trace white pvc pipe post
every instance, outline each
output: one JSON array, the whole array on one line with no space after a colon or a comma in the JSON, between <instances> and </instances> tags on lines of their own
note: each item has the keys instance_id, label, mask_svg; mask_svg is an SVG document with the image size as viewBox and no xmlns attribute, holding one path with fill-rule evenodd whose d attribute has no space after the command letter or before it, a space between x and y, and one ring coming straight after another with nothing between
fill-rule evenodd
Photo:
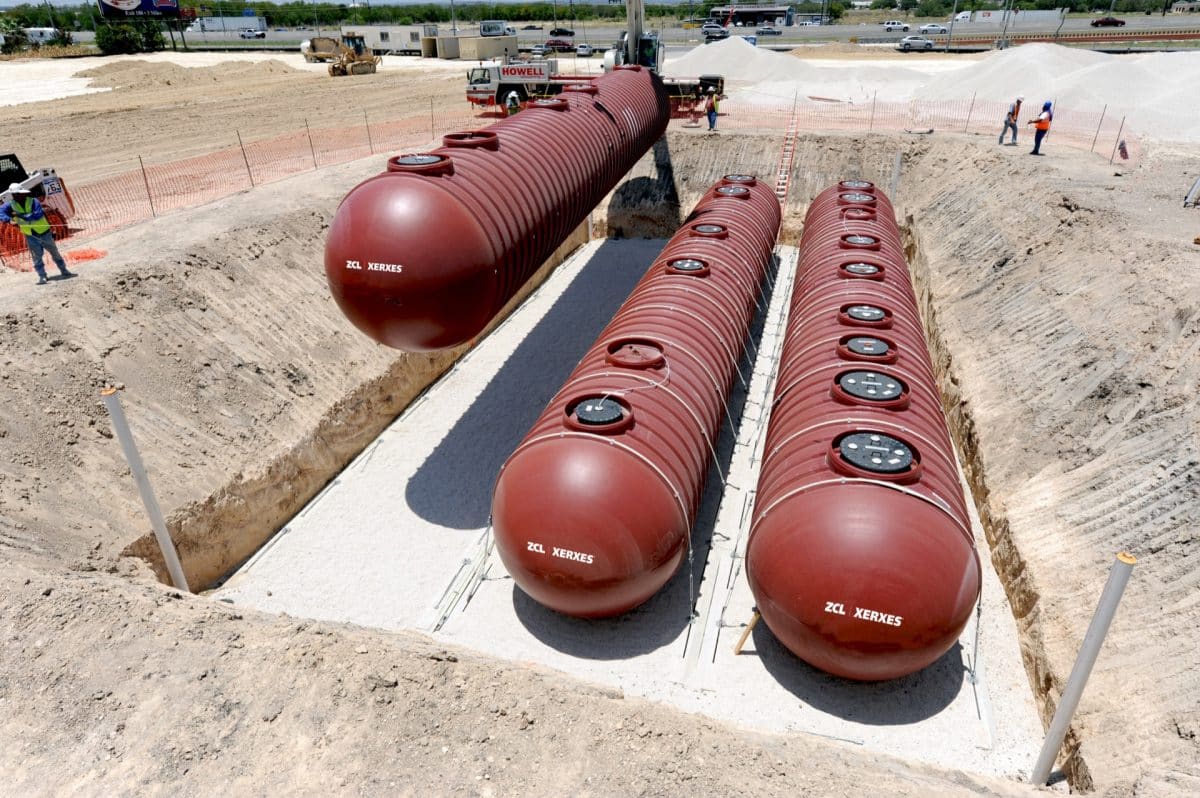
<instances>
[{"instance_id":1,"label":"white pvc pipe post","mask_svg":"<svg viewBox=\"0 0 1200 798\"><path fill-rule=\"evenodd\" d=\"M136 446L120 403L117 389L110 387L102 390L100 395L110 415L114 429L130 468L174 586L184 591L190 592L177 552L166 528L165 521Z\"/></svg>"},{"instance_id":2,"label":"white pvc pipe post","mask_svg":"<svg viewBox=\"0 0 1200 798\"><path fill-rule=\"evenodd\" d=\"M1048 730L1046 738L1032 773L1031 782L1037 785L1047 784L1054 763L1112 620L1136 561L1135 556L1121 551L1117 556L1102 594L1095 614L1087 631L1080 650Z\"/></svg>"}]
</instances>

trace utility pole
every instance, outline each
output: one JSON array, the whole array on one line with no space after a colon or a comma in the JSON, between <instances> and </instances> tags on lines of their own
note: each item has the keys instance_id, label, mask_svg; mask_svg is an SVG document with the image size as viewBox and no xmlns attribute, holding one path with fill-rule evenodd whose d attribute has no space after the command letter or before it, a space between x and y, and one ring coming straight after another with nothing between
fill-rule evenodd
<instances>
[{"instance_id":1,"label":"utility pole","mask_svg":"<svg viewBox=\"0 0 1200 798\"><path fill-rule=\"evenodd\" d=\"M958 0L954 0L953 9L948 33L948 37L946 45L946 51L949 52L952 40L955 21L957 16Z\"/></svg>"}]
</instances>

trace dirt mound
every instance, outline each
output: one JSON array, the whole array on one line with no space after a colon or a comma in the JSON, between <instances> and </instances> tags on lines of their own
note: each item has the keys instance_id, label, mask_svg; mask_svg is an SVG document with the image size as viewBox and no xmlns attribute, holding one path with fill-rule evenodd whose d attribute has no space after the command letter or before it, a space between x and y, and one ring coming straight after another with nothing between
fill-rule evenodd
<instances>
[{"instance_id":1,"label":"dirt mound","mask_svg":"<svg viewBox=\"0 0 1200 798\"><path fill-rule=\"evenodd\" d=\"M233 83L250 80L259 81L277 76L305 74L278 59L256 62L226 62L215 66L190 68L167 62L154 63L142 60L124 60L107 64L77 73L79 77L91 78L93 86L110 88L116 90L133 88L140 89L148 87L175 86L193 87L216 83Z\"/></svg>"}]
</instances>

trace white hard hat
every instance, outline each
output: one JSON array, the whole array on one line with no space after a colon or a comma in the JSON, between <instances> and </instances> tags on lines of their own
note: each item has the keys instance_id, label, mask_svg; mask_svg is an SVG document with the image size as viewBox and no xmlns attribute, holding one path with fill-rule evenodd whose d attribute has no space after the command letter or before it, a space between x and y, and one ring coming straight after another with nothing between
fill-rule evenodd
<instances>
[{"instance_id":1,"label":"white hard hat","mask_svg":"<svg viewBox=\"0 0 1200 798\"><path fill-rule=\"evenodd\" d=\"M8 186L8 192L13 193L29 193L28 189L22 185L14 182Z\"/></svg>"},{"instance_id":2,"label":"white hard hat","mask_svg":"<svg viewBox=\"0 0 1200 798\"><path fill-rule=\"evenodd\" d=\"M1022 101L1024 100L1024 96L1023 95L1019 95L1016 97L1017 101Z\"/></svg>"}]
</instances>

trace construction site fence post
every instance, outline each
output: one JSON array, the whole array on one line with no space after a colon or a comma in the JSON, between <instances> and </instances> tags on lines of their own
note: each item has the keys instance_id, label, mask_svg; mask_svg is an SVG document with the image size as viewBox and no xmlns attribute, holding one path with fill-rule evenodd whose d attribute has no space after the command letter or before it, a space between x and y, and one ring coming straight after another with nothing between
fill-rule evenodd
<instances>
[{"instance_id":1,"label":"construction site fence post","mask_svg":"<svg viewBox=\"0 0 1200 798\"><path fill-rule=\"evenodd\" d=\"M973 94L964 126L964 133L968 133L969 124L973 111L973 107L975 103L976 98L976 94L974 91Z\"/></svg>"},{"instance_id":2,"label":"construction site fence post","mask_svg":"<svg viewBox=\"0 0 1200 798\"><path fill-rule=\"evenodd\" d=\"M374 156L375 151L371 134L367 112L365 108L363 110L365 127L370 153Z\"/></svg>"},{"instance_id":3,"label":"construction site fence post","mask_svg":"<svg viewBox=\"0 0 1200 798\"><path fill-rule=\"evenodd\" d=\"M306 133L314 166L314 170L318 169L319 167L314 145L309 124L307 119L305 119L305 123Z\"/></svg>"},{"instance_id":4,"label":"construction site fence post","mask_svg":"<svg viewBox=\"0 0 1200 798\"><path fill-rule=\"evenodd\" d=\"M166 528L165 521L121 406L117 389L110 387L101 391L101 397L111 418L112 424L136 484L173 584L178 589L190 592L175 546Z\"/></svg>"},{"instance_id":5,"label":"construction site fence post","mask_svg":"<svg viewBox=\"0 0 1200 798\"><path fill-rule=\"evenodd\" d=\"M1090 152L1094 152L1095 145L1098 139L1099 134L1101 130L1104 118L1107 108L1107 104L1105 104L1102 111L1093 140L1091 147Z\"/></svg>"},{"instance_id":6,"label":"construction site fence post","mask_svg":"<svg viewBox=\"0 0 1200 798\"><path fill-rule=\"evenodd\" d=\"M436 131L434 117L434 99L431 95L430 100L430 118L431 132L430 136L431 140L436 139Z\"/></svg>"},{"instance_id":7,"label":"construction site fence post","mask_svg":"<svg viewBox=\"0 0 1200 798\"><path fill-rule=\"evenodd\" d=\"M873 95L870 118L869 123L868 131L868 135L872 132L875 113L877 94L876 90Z\"/></svg>"},{"instance_id":8,"label":"construction site fence post","mask_svg":"<svg viewBox=\"0 0 1200 798\"><path fill-rule=\"evenodd\" d=\"M1111 154L1110 155L1109 164L1112 164L1114 158L1121 139L1121 135L1126 117L1123 116L1120 124L1119 129L1114 141L1114 146Z\"/></svg>"},{"instance_id":9,"label":"construction site fence post","mask_svg":"<svg viewBox=\"0 0 1200 798\"><path fill-rule=\"evenodd\" d=\"M240 135L240 131L235 131L247 171L251 187L255 186L253 175L250 166L244 144Z\"/></svg>"},{"instance_id":10,"label":"construction site fence post","mask_svg":"<svg viewBox=\"0 0 1200 798\"><path fill-rule=\"evenodd\" d=\"M154 205L153 198L149 183L148 178L142 157L139 155L138 157L140 169L142 174L147 196L151 211L152 217L156 217L156 211Z\"/></svg>"},{"instance_id":11,"label":"construction site fence post","mask_svg":"<svg viewBox=\"0 0 1200 798\"><path fill-rule=\"evenodd\" d=\"M1133 567L1137 561L1134 556L1126 552L1119 552L1116 557L1093 618L1086 633L1079 653L1059 702L1047 733L1046 738L1032 773L1031 782L1036 785L1046 784L1070 723L1128 581Z\"/></svg>"}]
</instances>

